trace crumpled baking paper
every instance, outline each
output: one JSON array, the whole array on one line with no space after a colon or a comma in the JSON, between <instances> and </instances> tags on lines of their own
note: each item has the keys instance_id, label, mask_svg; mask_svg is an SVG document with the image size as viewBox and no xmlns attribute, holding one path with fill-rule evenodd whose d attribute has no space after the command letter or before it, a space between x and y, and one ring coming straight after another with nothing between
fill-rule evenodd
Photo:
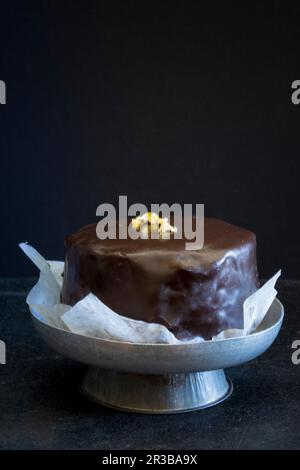
<instances>
[{"instance_id":1,"label":"crumpled baking paper","mask_svg":"<svg viewBox=\"0 0 300 470\"><path fill-rule=\"evenodd\" d=\"M59 261L48 261L39 254L33 247L26 243L20 243L19 246L37 267L40 271L40 278L28 295L26 300L29 307L40 320L52 326L86 336L125 342L149 344L178 344L205 341L200 337L180 341L163 325L134 320L120 315L113 311L98 298L91 293L78 302L72 307L61 303L60 298L63 280L62 276L64 268L64 263ZM249 335L257 328L262 321L276 296L275 284L282 271L279 271L259 289L245 300L243 305L244 315L244 329L231 329L225 330L211 339L214 340Z\"/></svg>"}]
</instances>

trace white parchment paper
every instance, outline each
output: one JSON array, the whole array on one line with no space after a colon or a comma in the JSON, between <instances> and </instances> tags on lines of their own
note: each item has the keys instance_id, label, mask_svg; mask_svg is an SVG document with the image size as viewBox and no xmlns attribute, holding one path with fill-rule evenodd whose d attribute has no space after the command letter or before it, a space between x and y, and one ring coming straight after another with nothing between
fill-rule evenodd
<instances>
[{"instance_id":1,"label":"white parchment paper","mask_svg":"<svg viewBox=\"0 0 300 470\"><path fill-rule=\"evenodd\" d=\"M60 296L63 280L62 275L64 268L64 263L59 261L48 261L39 254L33 247L26 243L20 243L19 246L37 267L40 271L39 279L28 295L26 300L31 310L44 322L61 329L88 336L126 342L150 344L156 343L171 344L205 341L200 336L191 340L180 341L163 325L134 320L123 316L113 311L98 298L91 293L78 302L73 307L60 303ZM244 320L244 329L231 329L225 330L213 338L213 340L247 335L254 331L262 321L276 296L275 284L282 271L278 271L275 275L253 294L246 299L243 306Z\"/></svg>"}]
</instances>

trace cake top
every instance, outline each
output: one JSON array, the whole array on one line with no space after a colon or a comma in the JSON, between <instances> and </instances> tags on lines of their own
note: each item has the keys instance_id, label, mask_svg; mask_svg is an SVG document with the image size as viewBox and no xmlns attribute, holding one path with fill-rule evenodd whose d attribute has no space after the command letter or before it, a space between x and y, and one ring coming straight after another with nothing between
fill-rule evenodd
<instances>
[{"instance_id":1,"label":"cake top","mask_svg":"<svg viewBox=\"0 0 300 470\"><path fill-rule=\"evenodd\" d=\"M130 238L124 239L109 239L101 240L97 237L96 230L97 224L91 224L83 227L65 239L65 243L67 247L75 245L83 250L91 251L95 254L119 255L123 254L126 256L138 256L144 254L156 252L163 254L178 252L185 253L186 258L194 258L196 263L200 261L202 264L206 262L210 263L221 258L231 250L239 249L243 246L256 239L254 233L242 228L214 218L204 218L204 244L201 250L185 251L185 245L188 240L184 236L180 239L175 239L175 233L172 232L169 239L141 239L134 240ZM119 220L118 225L123 223Z\"/></svg>"}]
</instances>

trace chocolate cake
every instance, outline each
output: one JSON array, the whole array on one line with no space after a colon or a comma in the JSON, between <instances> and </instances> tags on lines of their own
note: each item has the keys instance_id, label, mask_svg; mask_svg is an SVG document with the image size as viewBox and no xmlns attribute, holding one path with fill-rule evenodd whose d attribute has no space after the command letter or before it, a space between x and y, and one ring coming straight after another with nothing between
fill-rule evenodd
<instances>
[{"instance_id":1,"label":"chocolate cake","mask_svg":"<svg viewBox=\"0 0 300 470\"><path fill-rule=\"evenodd\" d=\"M186 239L175 239L172 233L170 240L154 239L131 239L99 240L96 234L96 224L86 226L70 236L66 240L66 253L64 279L62 293L62 303L73 305L89 293L93 293L115 312L134 319L163 324L180 339L198 336L209 339L226 328L243 328L243 301L259 287L256 259L256 238L254 233L216 219L206 218L204 228L204 245L201 250L185 251Z\"/></svg>"}]
</instances>

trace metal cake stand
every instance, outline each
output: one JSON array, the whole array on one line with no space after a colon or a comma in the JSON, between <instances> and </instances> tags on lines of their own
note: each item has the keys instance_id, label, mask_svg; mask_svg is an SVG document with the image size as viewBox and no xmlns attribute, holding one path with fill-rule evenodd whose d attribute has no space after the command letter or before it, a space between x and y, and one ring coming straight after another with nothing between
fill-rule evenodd
<instances>
[{"instance_id":1,"label":"metal cake stand","mask_svg":"<svg viewBox=\"0 0 300 470\"><path fill-rule=\"evenodd\" d=\"M230 379L226 378L223 369L242 364L255 358L267 350L278 335L285 312L281 303L275 299L259 328L249 336L190 344L140 344L112 341L78 335L49 325L41 321L33 309L31 311L33 322L46 343L57 352L74 360L89 365L81 389L83 394L102 405L133 412L146 413L180 413L209 407L221 402L231 395L233 388Z\"/></svg>"}]
</instances>

